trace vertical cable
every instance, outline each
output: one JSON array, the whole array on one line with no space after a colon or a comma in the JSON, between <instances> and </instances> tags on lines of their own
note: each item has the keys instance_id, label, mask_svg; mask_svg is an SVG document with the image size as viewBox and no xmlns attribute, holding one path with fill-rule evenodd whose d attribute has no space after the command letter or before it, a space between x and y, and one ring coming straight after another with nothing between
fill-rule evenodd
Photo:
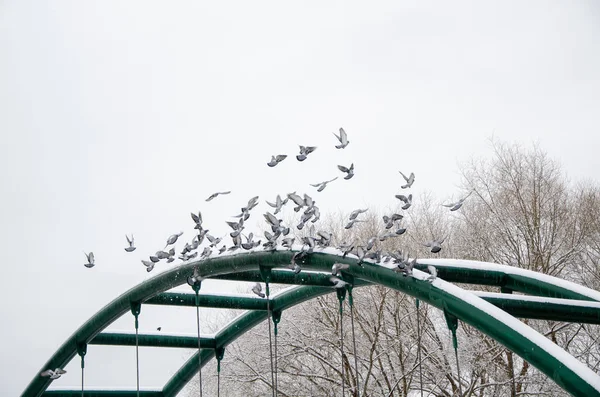
<instances>
[{"instance_id":1,"label":"vertical cable","mask_svg":"<svg viewBox=\"0 0 600 397\"><path fill-rule=\"evenodd\" d=\"M202 397L202 361L201 346L200 329L199 306L199 300L198 291L196 291L196 303L197 325L198 347L198 358L199 386L199 396Z\"/></svg>"},{"instance_id":2,"label":"vertical cable","mask_svg":"<svg viewBox=\"0 0 600 397\"><path fill-rule=\"evenodd\" d=\"M356 346L355 330L354 323L354 310L352 290L350 287L349 292L349 301L351 316L351 322L352 334L354 354L355 367L356 379L356 396L359 397L360 395L359 377L357 357L358 354Z\"/></svg>"},{"instance_id":3,"label":"vertical cable","mask_svg":"<svg viewBox=\"0 0 600 397\"><path fill-rule=\"evenodd\" d=\"M457 368L458 381L459 391L460 396L462 396L462 391L461 380L459 363L457 347L455 343L454 349L455 351L456 362Z\"/></svg>"},{"instance_id":4,"label":"vertical cable","mask_svg":"<svg viewBox=\"0 0 600 397\"><path fill-rule=\"evenodd\" d=\"M278 394L278 390L277 363L277 326L278 325L274 324L274 374L275 384L276 394Z\"/></svg>"},{"instance_id":5,"label":"vertical cable","mask_svg":"<svg viewBox=\"0 0 600 397\"><path fill-rule=\"evenodd\" d=\"M81 396L84 397L84 358L85 357L81 356Z\"/></svg>"},{"instance_id":6,"label":"vertical cable","mask_svg":"<svg viewBox=\"0 0 600 397\"><path fill-rule=\"evenodd\" d=\"M342 388L342 396L346 395L345 394L345 389L344 368L344 353L343 322L343 301L344 300L340 299L340 307L339 311L340 317L340 328L341 350L341 366Z\"/></svg>"},{"instance_id":7,"label":"vertical cable","mask_svg":"<svg viewBox=\"0 0 600 397\"><path fill-rule=\"evenodd\" d=\"M139 397L140 393L140 389L139 362L139 353L138 332L138 315L135 315L135 327L136 355L136 371L137 377L136 375L137 385L137 397Z\"/></svg>"},{"instance_id":8,"label":"vertical cable","mask_svg":"<svg viewBox=\"0 0 600 397\"><path fill-rule=\"evenodd\" d=\"M269 284L265 282L266 286L267 309L267 318L269 337L270 359L271 371L271 375L272 385L271 383L272 391L272 396L275 397L276 395L276 387L274 377L273 351L272 347L271 326L270 311Z\"/></svg>"},{"instance_id":9,"label":"vertical cable","mask_svg":"<svg viewBox=\"0 0 600 397\"><path fill-rule=\"evenodd\" d=\"M417 314L417 326L418 340L418 344L417 357L419 369L420 387L421 397L423 397L423 381L422 370L421 361L422 363L421 356L421 338L420 323L420 319L419 298L414 301L416 302Z\"/></svg>"},{"instance_id":10,"label":"vertical cable","mask_svg":"<svg viewBox=\"0 0 600 397\"><path fill-rule=\"evenodd\" d=\"M84 356L86 355L87 349L87 345L83 343L78 343L77 346L77 351L80 356L81 360L81 396L83 397L84 395L84 369L85 365L84 360Z\"/></svg>"}]
</instances>

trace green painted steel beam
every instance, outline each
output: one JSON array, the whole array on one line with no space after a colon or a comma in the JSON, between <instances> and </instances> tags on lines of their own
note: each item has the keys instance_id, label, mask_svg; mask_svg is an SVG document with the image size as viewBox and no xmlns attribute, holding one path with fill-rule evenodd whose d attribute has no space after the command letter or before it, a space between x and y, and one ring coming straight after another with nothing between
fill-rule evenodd
<instances>
[{"instance_id":1,"label":"green painted steel beam","mask_svg":"<svg viewBox=\"0 0 600 397\"><path fill-rule=\"evenodd\" d=\"M262 299L251 297L235 297L229 296L207 295L199 294L199 306L202 307L250 310L267 310L267 301ZM166 292L158 295L145 301L144 304L193 307L196 307L196 297L194 293L176 293Z\"/></svg>"},{"instance_id":2,"label":"green painted steel beam","mask_svg":"<svg viewBox=\"0 0 600 397\"><path fill-rule=\"evenodd\" d=\"M85 390L84 395L86 397L135 397L138 395L136 390ZM48 390L43 393L43 397L81 397L82 395L81 390ZM164 395L161 390L155 391L146 391L140 390L139 395L141 397L163 397Z\"/></svg>"},{"instance_id":3,"label":"green painted steel beam","mask_svg":"<svg viewBox=\"0 0 600 397\"><path fill-rule=\"evenodd\" d=\"M303 271L297 274L291 271L273 269L271 272L271 284L278 284L300 285L311 286L325 286L330 287L334 284L330 281L331 275L329 268L329 273L320 273ZM248 271L219 275L213 278L218 279L235 281L258 282L263 282L262 276L258 270L251 270L253 271Z\"/></svg>"},{"instance_id":4,"label":"green painted steel beam","mask_svg":"<svg viewBox=\"0 0 600 397\"><path fill-rule=\"evenodd\" d=\"M138 334L138 340L139 346L148 347L181 348L185 348L198 349L198 338L189 336L165 335L143 334ZM124 333L103 332L97 335L91 340L89 344L94 345L127 346L136 346L136 334ZM200 346L204 349L214 349L216 345L215 338L210 338L200 337Z\"/></svg>"},{"instance_id":5,"label":"green painted steel beam","mask_svg":"<svg viewBox=\"0 0 600 397\"><path fill-rule=\"evenodd\" d=\"M277 251L275 252L253 252L224 257L216 257L179 266L158 275L124 293L102 309L76 331L56 352L41 369L63 367L75 356L78 344L90 342L95 336L116 319L129 311L131 302L143 302L159 294L184 283L196 266L201 276L211 277L248 271L255 271L260 268L286 267L294 253L289 251ZM487 333L519 354L520 349L529 342L516 338L507 341L505 336L496 334L496 330L506 330L511 328L486 318L490 315L473 310L474 314L481 314L482 321L468 311L472 308L459 299L447 296L439 291L413 279L402 279L395 273L383 267L366 264L362 267L352 266L348 273L356 277L403 291L435 306L449 310L458 317ZM517 291L525 290L557 297L589 300L590 298L567 289L547 277L539 281L532 272L532 277L524 276L515 277L500 270L488 272L480 269L446 268L439 267L438 273L447 279L462 283L477 282L507 286ZM582 381L567 368L561 365L546 352L540 352L534 349L532 354L523 350L523 357L551 377L568 391L576 390L575 395L586 395L573 386L574 380ZM307 258L304 269L321 271L327 274L334 262L356 263L355 259L316 253ZM38 397L48 386L51 381L36 375L25 390L24 395ZM215 352L211 350L202 350L203 362L209 360ZM245 324L256 324L262 320L251 316L246 318ZM185 364L175 376L180 376L184 370L194 372L192 368ZM143 323L143 304L140 319ZM221 334L227 334L229 330L222 330ZM264 312L254 316L265 316ZM547 359L545 364L539 357ZM504 275L500 281L499 274ZM223 337L223 341L230 339Z\"/></svg>"}]
</instances>

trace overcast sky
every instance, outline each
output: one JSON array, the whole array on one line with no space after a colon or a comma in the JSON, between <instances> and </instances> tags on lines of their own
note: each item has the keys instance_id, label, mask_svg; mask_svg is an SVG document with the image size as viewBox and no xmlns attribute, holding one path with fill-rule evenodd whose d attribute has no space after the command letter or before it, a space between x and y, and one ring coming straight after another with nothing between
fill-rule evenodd
<instances>
[{"instance_id":1,"label":"overcast sky","mask_svg":"<svg viewBox=\"0 0 600 397\"><path fill-rule=\"evenodd\" d=\"M398 170L417 174L413 193L432 191L443 200L459 195L458 164L473 156L489 156L489 137L529 145L536 142L563 165L572 180L598 180L600 137L600 7L596 1L501 1L279 2L23 1L0 0L0 178L2 185L0 235L5 268L0 279L0 384L4 395L18 395L58 346L95 312L129 288L149 277L139 260L163 246L168 235L183 229L191 239L189 211L202 210L209 229L217 234L227 231L224 222L255 194L272 201L277 193L315 191L307 185L340 175L335 165L355 163L356 175L352 181L334 183L317 197L323 211L350 210L358 206L383 207L391 204L401 182ZM116 349L91 347L87 359L89 386L136 387L133 348L117 356ZM184 351L150 352L142 349L142 386L161 386L185 359ZM186 321L166 310L144 307L140 321L143 332L162 326L166 331L194 333L194 311L183 311ZM295 154L298 144L320 147L303 164L290 157L272 170L265 165L273 153ZM78 361L68 365L69 375L53 383L56 387L78 386ZM351 142L346 150L335 150L333 132L344 126ZM124 252L124 233L135 233L139 249L131 255ZM83 250L96 253L97 267L85 269ZM203 199L216 190L234 191L207 204ZM129 315L111 328L133 329ZM124 366L101 371L109 361L120 359Z\"/></svg>"}]
</instances>

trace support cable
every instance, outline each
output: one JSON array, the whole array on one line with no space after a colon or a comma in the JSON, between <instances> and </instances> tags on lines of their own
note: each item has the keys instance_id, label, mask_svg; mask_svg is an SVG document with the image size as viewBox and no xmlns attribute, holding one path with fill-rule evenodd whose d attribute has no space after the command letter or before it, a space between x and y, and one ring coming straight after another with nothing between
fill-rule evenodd
<instances>
[{"instance_id":1,"label":"support cable","mask_svg":"<svg viewBox=\"0 0 600 397\"><path fill-rule=\"evenodd\" d=\"M278 324L281 318L281 311L273 311L272 315L274 328L274 373L275 387L277 393L278 391L278 359L277 348L278 328Z\"/></svg>"},{"instance_id":2,"label":"support cable","mask_svg":"<svg viewBox=\"0 0 600 397\"><path fill-rule=\"evenodd\" d=\"M460 372L459 360L458 355L458 351L457 347L458 345L456 331L457 333L458 322L458 318L445 310L444 311L445 318L449 329L451 330L453 342L453 349L454 347L456 361L458 382L459 395L462 396L462 388Z\"/></svg>"},{"instance_id":3,"label":"support cable","mask_svg":"<svg viewBox=\"0 0 600 397\"><path fill-rule=\"evenodd\" d=\"M351 323L352 333L353 345L354 355L356 379L356 397L360 397L359 375L358 368L358 363L357 356L358 354L356 346L355 330L354 323L354 309L353 300L352 287L348 287L349 298L349 302L351 317Z\"/></svg>"},{"instance_id":4,"label":"support cable","mask_svg":"<svg viewBox=\"0 0 600 397\"><path fill-rule=\"evenodd\" d=\"M84 395L84 356L86 355L87 349L87 345L85 344L78 344L77 347L77 351L81 358L81 396L83 397Z\"/></svg>"},{"instance_id":5,"label":"support cable","mask_svg":"<svg viewBox=\"0 0 600 397\"><path fill-rule=\"evenodd\" d=\"M223 358L224 352L224 348L222 347L220 348L216 348L215 353L217 361L217 397L221 396L220 395L220 378L221 362Z\"/></svg>"},{"instance_id":6,"label":"support cable","mask_svg":"<svg viewBox=\"0 0 600 397\"><path fill-rule=\"evenodd\" d=\"M420 389L420 391L421 397L423 397L423 379L422 372L421 345L421 340L420 319L420 315L419 302L420 304L419 298L415 300L417 312L417 335L418 333L417 357L419 369Z\"/></svg>"},{"instance_id":7,"label":"support cable","mask_svg":"<svg viewBox=\"0 0 600 397\"><path fill-rule=\"evenodd\" d=\"M276 387L274 375L273 351L272 344L271 328L270 307L270 297L269 299L270 294L269 285L266 281L266 285L267 311L267 318L269 337L270 358L271 372L271 377L272 385L271 383L272 393L272 397L276 397Z\"/></svg>"},{"instance_id":8,"label":"support cable","mask_svg":"<svg viewBox=\"0 0 600 397\"><path fill-rule=\"evenodd\" d=\"M345 394L344 361L344 352L343 317L343 304L346 293L346 288L337 288L336 290L339 302L340 327L340 337L341 343L340 347L341 357L341 364L342 396L346 395Z\"/></svg>"},{"instance_id":9,"label":"support cable","mask_svg":"<svg viewBox=\"0 0 600 397\"><path fill-rule=\"evenodd\" d=\"M139 397L140 393L140 386L139 363L139 346L138 335L139 323L138 319L141 309L141 303L137 302L131 302L131 311L134 316L135 320L135 331L136 353L136 371L137 393L137 397Z\"/></svg>"},{"instance_id":10,"label":"support cable","mask_svg":"<svg viewBox=\"0 0 600 397\"><path fill-rule=\"evenodd\" d=\"M199 298L199 291L201 287L201 280L196 278L195 277L193 284L191 285L195 293L196 314L197 320L197 327L198 349L198 365L199 387L199 396L202 397L203 393L202 376L202 363L200 327L200 322L199 309L200 305Z\"/></svg>"}]
</instances>

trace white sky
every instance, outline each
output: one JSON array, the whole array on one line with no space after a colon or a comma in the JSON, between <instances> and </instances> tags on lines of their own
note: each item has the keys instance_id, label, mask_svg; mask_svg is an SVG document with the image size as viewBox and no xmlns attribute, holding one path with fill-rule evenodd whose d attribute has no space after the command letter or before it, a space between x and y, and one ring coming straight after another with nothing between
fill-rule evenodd
<instances>
[{"instance_id":1,"label":"white sky","mask_svg":"<svg viewBox=\"0 0 600 397\"><path fill-rule=\"evenodd\" d=\"M272 201L277 193L315 191L307 185L340 175L335 165L355 163L356 175L351 181L337 181L315 196L323 211L393 205L401 181L398 170L417 174L413 192L434 191L442 200L455 194L460 181L457 164L473 155L487 156L489 136L529 145L535 141L561 162L573 180L598 180L600 137L600 7L595 1L411 2L181 2L59 1L0 1L0 181L2 185L0 235L5 269L1 278L0 383L5 395L18 395L56 348L92 314L127 289L149 277L138 260L162 247L168 235L183 229L191 239L190 211L202 210L207 227L217 234L227 231L223 222L256 194ZM135 387L133 349L124 356L125 368L99 372L117 349L92 347L88 356L88 385ZM141 328L194 332L193 311L183 311L190 321L184 323L168 310L142 308ZM182 351L147 353L141 385L160 387L176 367L164 371L150 361L154 354L178 364L184 360ZM333 133L342 125L348 133L351 144L343 151L335 150ZM302 164L293 159L298 144L320 147ZM132 254L124 253L125 233L135 233L139 249ZM264 164L277 152L291 156L272 170ZM91 270L83 267L85 250L95 252L98 265ZM76 374L56 381L55 386L78 386ZM203 199L216 190L234 191L207 204ZM128 317L119 328L131 327ZM264 203L254 214L265 211Z\"/></svg>"}]
</instances>

